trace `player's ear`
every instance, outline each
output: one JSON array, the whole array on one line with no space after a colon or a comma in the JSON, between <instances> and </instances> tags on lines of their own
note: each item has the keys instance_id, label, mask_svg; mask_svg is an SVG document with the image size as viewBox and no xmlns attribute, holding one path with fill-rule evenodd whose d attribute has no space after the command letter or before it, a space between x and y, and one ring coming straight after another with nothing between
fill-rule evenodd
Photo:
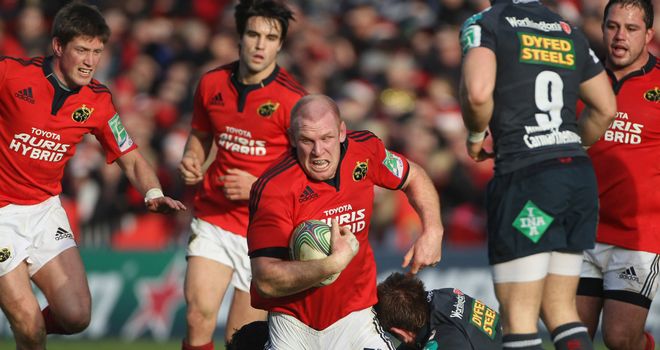
<instances>
[{"instance_id":1,"label":"player's ear","mask_svg":"<svg viewBox=\"0 0 660 350\"><path fill-rule=\"evenodd\" d=\"M63 46L60 41L59 38L55 37L53 37L51 42L54 55L59 58L60 56L61 58L64 49Z\"/></svg>"},{"instance_id":2,"label":"player's ear","mask_svg":"<svg viewBox=\"0 0 660 350\"><path fill-rule=\"evenodd\" d=\"M409 331L396 327L390 327L389 332L402 342L406 344L410 344L414 343L415 338L415 334L413 332Z\"/></svg>"}]
</instances>

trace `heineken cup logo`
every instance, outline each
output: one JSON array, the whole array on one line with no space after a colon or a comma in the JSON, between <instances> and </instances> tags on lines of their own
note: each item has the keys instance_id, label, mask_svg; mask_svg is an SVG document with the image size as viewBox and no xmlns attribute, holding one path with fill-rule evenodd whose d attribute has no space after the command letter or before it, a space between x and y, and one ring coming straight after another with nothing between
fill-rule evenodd
<instances>
[{"instance_id":1,"label":"heineken cup logo","mask_svg":"<svg viewBox=\"0 0 660 350\"><path fill-rule=\"evenodd\" d=\"M551 224L554 219L535 205L532 201L527 201L527 202L512 224L516 229L536 244L539 241Z\"/></svg>"}]
</instances>

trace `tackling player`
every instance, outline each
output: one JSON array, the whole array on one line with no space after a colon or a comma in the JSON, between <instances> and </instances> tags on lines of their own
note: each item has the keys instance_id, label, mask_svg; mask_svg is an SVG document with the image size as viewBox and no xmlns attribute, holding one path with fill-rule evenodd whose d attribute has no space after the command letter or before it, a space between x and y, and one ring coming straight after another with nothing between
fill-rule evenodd
<instances>
[{"instance_id":1,"label":"tackling player","mask_svg":"<svg viewBox=\"0 0 660 350\"><path fill-rule=\"evenodd\" d=\"M369 131L347 131L334 101L324 95L309 95L298 101L291 114L290 143L296 149L266 171L253 186L250 197L250 225L248 231L248 242L253 274L251 294L253 307L269 310L270 348L291 350L316 349L388 349L392 346L377 322L372 307L376 302L376 268L372 250L368 241L369 225L373 207L374 185L394 190L403 190L422 219L423 232L405 256L403 266L411 265L411 273L417 273L422 267L438 264L441 254L442 229L438 195L427 174L417 165L386 149L381 141ZM301 222L310 219L322 220L332 225L332 253L326 259L308 261L293 261L289 259L289 239L294 228ZM337 272L342 272L334 283L318 288L314 286ZM352 249L351 241L356 238L360 244L357 252Z\"/></svg>"},{"instance_id":2,"label":"tackling player","mask_svg":"<svg viewBox=\"0 0 660 350\"><path fill-rule=\"evenodd\" d=\"M249 287L251 275L246 239L248 216L247 202L252 184L264 169L288 149L286 130L289 126L289 115L294 103L307 92L284 70L275 63L286 36L289 22L294 16L288 7L276 1L243 0L235 8L236 27L240 37L239 60L206 73L201 79L195 94L192 128L179 169L186 184L193 185L200 183L195 199L195 216L191 224L191 234L187 251L188 263L184 289L187 306L187 332L182 349L213 350L213 335L221 302L230 283L234 286L234 294L226 326L225 340L229 341L234 331L248 322L266 319L266 312L250 307ZM217 155L204 175L202 169L213 142L217 147Z\"/></svg>"},{"instance_id":3,"label":"tackling player","mask_svg":"<svg viewBox=\"0 0 660 350\"><path fill-rule=\"evenodd\" d=\"M0 165L0 267L0 306L9 320L18 349L45 349L46 334L71 334L83 331L90 322L91 299L83 265L66 215L59 199L64 168L84 134L92 133L102 145L108 163L117 162L133 185L145 196L145 204L150 211L161 212L185 210L181 203L163 195L159 182L152 168L137 150L113 105L109 89L92 78L111 31L96 7L74 2L60 9L55 17L52 30L53 56L28 60L0 57ZM42 291L49 305L41 312L29 280Z\"/></svg>"},{"instance_id":4,"label":"tackling player","mask_svg":"<svg viewBox=\"0 0 660 350\"><path fill-rule=\"evenodd\" d=\"M503 349L542 349L537 326L540 314L557 349L589 349L593 346L576 310L575 293L579 277L583 250L593 248L598 214L597 186L592 166L582 146L592 144L601 136L613 119L616 112L614 96L602 67L581 32L536 0L495 0L492 7L469 18L462 27L461 42L465 55L463 60L460 99L465 124L469 132L467 147L469 155L477 161L495 157L495 175L488 185L487 194L489 262L492 266L495 292L500 304L504 334ZM575 107L579 95L589 107L577 123ZM494 153L484 151L483 144L488 126L493 135Z\"/></svg>"},{"instance_id":5,"label":"tackling player","mask_svg":"<svg viewBox=\"0 0 660 350\"><path fill-rule=\"evenodd\" d=\"M378 302L375 306L378 319L383 328L395 336L405 345L404 349L481 350L502 349L502 332L499 314L491 308L457 289L447 288L426 291L423 282L414 276L393 273L377 286Z\"/></svg>"},{"instance_id":6,"label":"tackling player","mask_svg":"<svg viewBox=\"0 0 660 350\"><path fill-rule=\"evenodd\" d=\"M650 306L658 287L658 274L660 270L660 234L656 231L660 216L660 194L657 189L660 184L660 169L655 166L660 148L660 91L658 87L660 80L660 62L648 52L648 45L654 36L653 24L654 12L651 2L647 0L610 0L604 9L603 39L607 52L605 66L617 98L618 116L601 139L589 149L598 182L600 205L596 248L585 252L578 294L578 310L592 337L598 328L599 318L602 309L602 332L607 348L637 350L654 348L654 340L650 333L644 333L644 327Z\"/></svg>"}]
</instances>

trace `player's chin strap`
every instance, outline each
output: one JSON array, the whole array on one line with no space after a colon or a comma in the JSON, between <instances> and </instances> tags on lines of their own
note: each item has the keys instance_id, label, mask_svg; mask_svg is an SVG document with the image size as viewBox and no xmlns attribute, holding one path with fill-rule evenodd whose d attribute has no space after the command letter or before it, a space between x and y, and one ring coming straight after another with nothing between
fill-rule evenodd
<instances>
[{"instance_id":1,"label":"player's chin strap","mask_svg":"<svg viewBox=\"0 0 660 350\"><path fill-rule=\"evenodd\" d=\"M145 203L153 199L164 197L164 194L160 188L152 188L147 191L144 199Z\"/></svg>"}]
</instances>

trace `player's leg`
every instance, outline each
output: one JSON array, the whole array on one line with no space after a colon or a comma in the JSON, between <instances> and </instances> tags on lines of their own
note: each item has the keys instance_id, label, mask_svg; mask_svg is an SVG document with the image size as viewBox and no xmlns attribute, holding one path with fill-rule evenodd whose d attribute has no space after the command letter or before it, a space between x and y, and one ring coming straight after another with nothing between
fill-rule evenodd
<instances>
[{"instance_id":1,"label":"player's leg","mask_svg":"<svg viewBox=\"0 0 660 350\"><path fill-rule=\"evenodd\" d=\"M603 292L604 299L602 325L603 336L606 346L611 349L627 349L638 350L645 349L647 338L644 334L644 328L649 309L658 287L658 272L660 268L660 256L653 253L629 250L613 246L612 256L605 270Z\"/></svg>"},{"instance_id":2,"label":"player's leg","mask_svg":"<svg viewBox=\"0 0 660 350\"><path fill-rule=\"evenodd\" d=\"M88 327L91 317L91 298L83 263L76 247L70 247L49 261L34 273L32 279L43 293L49 304L43 312L47 333L52 334L72 334L80 332Z\"/></svg>"},{"instance_id":3,"label":"player's leg","mask_svg":"<svg viewBox=\"0 0 660 350\"><path fill-rule=\"evenodd\" d=\"M26 263L20 263L17 267L0 277L0 307L10 323L14 336L17 350L38 350L45 349L46 335L45 326L38 302L33 294Z\"/></svg>"},{"instance_id":4,"label":"player's leg","mask_svg":"<svg viewBox=\"0 0 660 350\"><path fill-rule=\"evenodd\" d=\"M587 327L591 338L593 339L598 327L603 304L603 268L607 263L612 251L611 246L597 243L595 248L584 252L583 259L577 293L577 308L580 319Z\"/></svg>"},{"instance_id":5,"label":"player's leg","mask_svg":"<svg viewBox=\"0 0 660 350\"><path fill-rule=\"evenodd\" d=\"M372 307L352 312L334 323L322 331L321 348L326 349L365 349L394 350L395 348L393 344L380 325L373 308Z\"/></svg>"},{"instance_id":6,"label":"player's leg","mask_svg":"<svg viewBox=\"0 0 660 350\"><path fill-rule=\"evenodd\" d=\"M493 265L493 277L495 289L495 293L500 305L500 313L504 336L503 349L518 349L531 350L541 349L542 341L538 333L538 323L546 269L549 252L537 254Z\"/></svg>"},{"instance_id":7,"label":"player's leg","mask_svg":"<svg viewBox=\"0 0 660 350\"><path fill-rule=\"evenodd\" d=\"M184 293L187 306L186 312L187 328L186 337L184 341L184 348L188 345L202 349L213 349L213 335L217 325L217 317L220 306L233 272L232 268L213 260L198 256L189 256L184 286Z\"/></svg>"},{"instance_id":8,"label":"player's leg","mask_svg":"<svg viewBox=\"0 0 660 350\"><path fill-rule=\"evenodd\" d=\"M237 288L235 288L226 325L225 338L226 340L230 340L236 331L245 325L255 321L267 320L267 312L263 310L253 308L250 303L250 296L249 291L245 291Z\"/></svg>"},{"instance_id":9,"label":"player's leg","mask_svg":"<svg viewBox=\"0 0 660 350\"><path fill-rule=\"evenodd\" d=\"M27 260L30 277L43 293L49 304L42 312L44 319L47 334L71 334L81 332L88 326L91 319L91 298L83 264L70 227L66 213L62 207L58 197L53 197L34 207L38 209L32 216L29 229L32 234L33 242L27 251L29 255Z\"/></svg>"},{"instance_id":10,"label":"player's leg","mask_svg":"<svg viewBox=\"0 0 660 350\"><path fill-rule=\"evenodd\" d=\"M266 349L271 350L298 350L321 349L334 349L336 348L323 346L322 341L322 336L327 331L318 331L306 325L301 321L290 315L275 312L271 312L268 317L269 333L269 340ZM339 347L338 349L348 349L351 347Z\"/></svg>"}]
</instances>

